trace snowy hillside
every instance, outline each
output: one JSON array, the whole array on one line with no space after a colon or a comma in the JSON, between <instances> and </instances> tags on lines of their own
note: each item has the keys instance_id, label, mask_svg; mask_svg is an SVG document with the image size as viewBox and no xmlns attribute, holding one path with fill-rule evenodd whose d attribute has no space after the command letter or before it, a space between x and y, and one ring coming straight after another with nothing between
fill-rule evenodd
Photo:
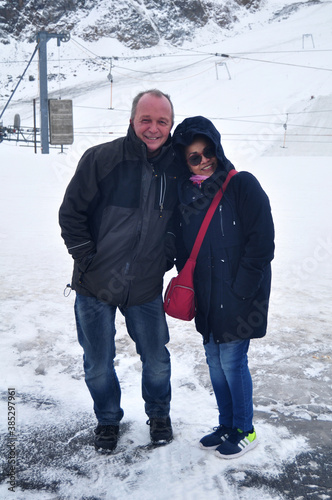
<instances>
[{"instance_id":1,"label":"snowy hillside","mask_svg":"<svg viewBox=\"0 0 332 500\"><path fill-rule=\"evenodd\" d=\"M208 26L220 33L232 27L245 13L254 12L261 7L261 0L229 0L225 2L221 0L208 1L204 0L174 0L170 1L154 0L132 0L128 2L121 0L59 0L55 2L40 2L40 0L0 0L0 42L5 44L14 38L19 41L30 40L32 32L46 30L50 32L69 31L75 36L85 41L95 41L101 39L117 40L125 46L134 49L154 46L164 41L180 46L185 40L193 40L201 27Z\"/></svg>"},{"instance_id":2,"label":"snowy hillside","mask_svg":"<svg viewBox=\"0 0 332 500\"><path fill-rule=\"evenodd\" d=\"M301 5L279 1L270 2L258 14L248 13L231 32L217 38L209 26L202 28L198 38L177 48L165 43L134 52L115 40L105 39L89 43L74 38L57 48L55 39L48 42L50 96L73 100L75 142L63 152L52 148L49 155L36 154L21 143L3 141L0 145L1 334L0 339L1 365L1 500L142 500L282 500L299 499L328 500L332 495L331 315L332 255L331 189L332 123L332 3L309 2ZM224 461L198 448L198 440L217 423L217 412L200 338L193 325L169 319L173 395L171 411L175 440L166 447L148 449L149 433L140 392L141 364L119 313L117 317L117 369L123 391L124 416L118 450L112 455L99 455L94 451L92 433L95 423L91 400L83 379L81 347L77 344L73 311L74 293L65 299L62 291L70 280L72 264L61 239L56 215L65 190L82 153L90 146L123 135L127 129L132 98L143 89L156 87L170 94L174 104L177 124L188 116L201 114L211 119L221 132L225 153L239 170L248 170L255 174L270 197L276 229L276 255L273 265L273 285L268 333L264 339L251 342L249 357L254 385L255 424L260 443L255 450L234 461ZM20 113L23 128L33 127L32 99L38 97L38 59L32 63L2 119L5 127L13 124L15 114ZM1 110L7 101L34 48L34 44L13 43L4 47L1 57ZM15 390L15 446L8 432L8 389ZM9 490L11 449L15 457L15 492ZM112 71L113 87L106 76Z\"/></svg>"},{"instance_id":3,"label":"snowy hillside","mask_svg":"<svg viewBox=\"0 0 332 500\"><path fill-rule=\"evenodd\" d=\"M304 154L317 155L332 154L329 132L331 125L331 54L330 50L331 26L331 3L311 3L285 8L282 1L276 0L258 14L247 14L232 33L216 34L210 26L203 27L194 43L185 43L179 50L166 43L150 49L132 51L115 40L107 38L88 44L73 36L58 48L55 38L47 42L48 54L49 97L74 99L75 149L83 136L96 143L122 134L126 131L131 99L141 89L157 86L169 93L174 101L177 122L191 114L201 114L214 119L222 133L230 155L240 155L245 160L267 150L271 154L280 154L280 146L286 146L284 154L293 154L292 144ZM0 106L4 107L33 52L36 43L20 43L13 42L2 47ZM15 113L21 114L21 125L29 128L33 126L32 98L39 98L37 54L28 68L9 109L2 118L4 127L13 126ZM98 87L98 97L91 102L90 92ZM88 108L89 124L84 123ZM108 78L111 73L113 79L112 88Z\"/></svg>"}]
</instances>

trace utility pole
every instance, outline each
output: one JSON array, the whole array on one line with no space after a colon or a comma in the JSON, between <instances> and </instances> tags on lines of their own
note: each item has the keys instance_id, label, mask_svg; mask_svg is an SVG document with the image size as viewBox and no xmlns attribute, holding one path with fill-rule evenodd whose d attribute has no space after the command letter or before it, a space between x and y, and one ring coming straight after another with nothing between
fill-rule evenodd
<instances>
[{"instance_id":1,"label":"utility pole","mask_svg":"<svg viewBox=\"0 0 332 500\"><path fill-rule=\"evenodd\" d=\"M110 104L110 109L113 109L112 104L112 87L113 83L112 68L112 58L110 58L110 71L107 77L110 82L111 87Z\"/></svg>"},{"instance_id":2,"label":"utility pole","mask_svg":"<svg viewBox=\"0 0 332 500\"><path fill-rule=\"evenodd\" d=\"M36 40L38 44L39 60L39 76L40 98L41 139L41 144L42 154L49 154L49 139L48 116L48 99L47 76L47 42L52 38L57 38L57 45L60 46L60 42L68 42L70 38L70 34L63 34L49 33L42 31L37 34Z\"/></svg>"}]
</instances>

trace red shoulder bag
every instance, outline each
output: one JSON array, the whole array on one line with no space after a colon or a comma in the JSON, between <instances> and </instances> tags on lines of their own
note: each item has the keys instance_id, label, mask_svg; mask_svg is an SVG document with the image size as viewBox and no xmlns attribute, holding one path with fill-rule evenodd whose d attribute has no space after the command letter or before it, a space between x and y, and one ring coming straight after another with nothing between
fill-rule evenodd
<instances>
[{"instance_id":1,"label":"red shoulder bag","mask_svg":"<svg viewBox=\"0 0 332 500\"><path fill-rule=\"evenodd\" d=\"M196 260L202 243L207 230L213 215L221 199L230 180L238 171L232 169L228 174L226 179L221 188L216 194L208 210L198 233L190 255L185 265L177 276L171 279L167 287L164 298L164 311L172 317L190 322L196 315L196 299L194 289L193 277L196 264Z\"/></svg>"}]
</instances>

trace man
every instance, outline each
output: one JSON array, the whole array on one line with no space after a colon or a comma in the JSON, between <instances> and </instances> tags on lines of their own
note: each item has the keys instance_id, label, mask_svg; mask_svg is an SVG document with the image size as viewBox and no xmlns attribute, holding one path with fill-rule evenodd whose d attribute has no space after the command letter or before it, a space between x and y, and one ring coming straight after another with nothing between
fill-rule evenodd
<instances>
[{"instance_id":1,"label":"man","mask_svg":"<svg viewBox=\"0 0 332 500\"><path fill-rule=\"evenodd\" d=\"M177 202L176 171L170 135L174 120L173 106L168 95L154 89L138 94L133 102L129 128L126 136L91 148L85 152L67 189L59 213L59 221L65 243L74 260L74 269L71 287L76 291L75 314L79 342L84 351L85 380L94 402L94 409L98 422L95 432L96 449L113 450L117 445L120 422L124 414L120 404L121 388L114 368L115 346L115 316L117 307L124 316L128 333L135 343L142 362L142 391L152 442L158 444L171 442L173 436L169 413L171 396L170 373L170 356L166 346L170 338L163 310L162 295L163 275L173 264L174 237L168 230L169 222Z\"/></svg>"}]
</instances>

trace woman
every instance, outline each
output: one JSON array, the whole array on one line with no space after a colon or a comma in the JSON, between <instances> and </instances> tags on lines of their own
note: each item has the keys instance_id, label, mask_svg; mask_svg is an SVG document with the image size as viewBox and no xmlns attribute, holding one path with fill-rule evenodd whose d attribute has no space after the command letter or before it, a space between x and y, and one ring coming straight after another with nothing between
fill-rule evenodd
<instances>
[{"instance_id":1,"label":"woman","mask_svg":"<svg viewBox=\"0 0 332 500\"><path fill-rule=\"evenodd\" d=\"M207 362L219 412L219 426L200 440L200 446L205 449L215 449L216 456L229 459L240 456L256 446L257 438L253 423L252 381L248 365L247 355L251 339L263 337L266 333L268 308L271 280L271 263L274 253L274 228L268 197L254 176L247 172L239 172L231 180L211 221L199 253L195 270L194 284L197 300L196 329L202 334ZM228 172L235 167L225 156L220 141L220 134L209 119L199 116L185 119L174 131L173 144L179 161L188 167L179 182L180 212L177 263L178 271L182 268L189 255L204 217L213 197L224 181Z\"/></svg>"}]
</instances>

